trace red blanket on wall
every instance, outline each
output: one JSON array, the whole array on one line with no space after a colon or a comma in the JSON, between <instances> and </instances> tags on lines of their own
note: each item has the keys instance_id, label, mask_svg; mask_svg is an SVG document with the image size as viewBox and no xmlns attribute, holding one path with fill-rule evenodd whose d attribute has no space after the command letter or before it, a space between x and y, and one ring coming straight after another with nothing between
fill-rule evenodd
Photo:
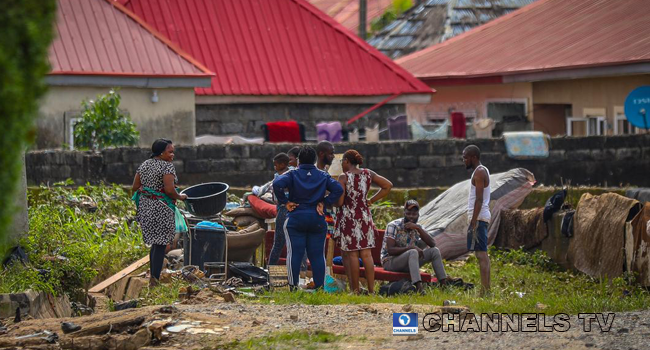
<instances>
[{"instance_id":1,"label":"red blanket on wall","mask_svg":"<svg viewBox=\"0 0 650 350\"><path fill-rule=\"evenodd\" d=\"M269 142L283 142L298 143L302 142L300 132L300 128L298 123L294 121L281 121L279 122L270 122L265 124L267 128L269 136Z\"/></svg>"}]
</instances>

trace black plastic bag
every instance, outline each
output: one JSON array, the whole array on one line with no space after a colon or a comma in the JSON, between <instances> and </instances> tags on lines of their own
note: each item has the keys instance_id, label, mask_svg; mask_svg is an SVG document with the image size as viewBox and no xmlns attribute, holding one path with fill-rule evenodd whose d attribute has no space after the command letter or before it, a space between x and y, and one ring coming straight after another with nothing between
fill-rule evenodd
<instances>
[{"instance_id":1,"label":"black plastic bag","mask_svg":"<svg viewBox=\"0 0 650 350\"><path fill-rule=\"evenodd\" d=\"M384 285L380 287L379 294L386 296L390 296L409 293L416 292L416 288L410 280L406 279L401 280L392 282Z\"/></svg>"},{"instance_id":2,"label":"black plastic bag","mask_svg":"<svg viewBox=\"0 0 650 350\"><path fill-rule=\"evenodd\" d=\"M15 262L19 262L24 265L29 262L29 260L27 256L22 247L18 246L17 246L13 248L12 248L10 252L3 262L3 267L7 267L11 265Z\"/></svg>"},{"instance_id":3,"label":"black plastic bag","mask_svg":"<svg viewBox=\"0 0 650 350\"><path fill-rule=\"evenodd\" d=\"M263 284L268 283L269 278L267 272L251 263L241 262L232 262L228 264L229 269L228 277L237 277L241 279L244 283L249 284Z\"/></svg>"},{"instance_id":4,"label":"black plastic bag","mask_svg":"<svg viewBox=\"0 0 650 350\"><path fill-rule=\"evenodd\" d=\"M561 209L566 197L567 193L566 189L563 189L552 196L548 199L545 205L543 215L543 219L545 223L552 219L553 214Z\"/></svg>"},{"instance_id":5,"label":"black plastic bag","mask_svg":"<svg viewBox=\"0 0 650 350\"><path fill-rule=\"evenodd\" d=\"M565 236L569 238L573 236L573 219L575 212L575 210L571 210L566 212L561 224L561 231Z\"/></svg>"}]
</instances>

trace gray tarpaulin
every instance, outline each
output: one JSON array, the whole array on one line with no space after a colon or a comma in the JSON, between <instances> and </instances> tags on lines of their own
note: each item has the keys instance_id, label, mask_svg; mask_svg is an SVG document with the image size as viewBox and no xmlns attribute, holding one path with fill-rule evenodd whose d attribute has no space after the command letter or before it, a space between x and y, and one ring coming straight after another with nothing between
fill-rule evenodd
<instances>
[{"instance_id":1,"label":"gray tarpaulin","mask_svg":"<svg viewBox=\"0 0 650 350\"><path fill-rule=\"evenodd\" d=\"M420 224L434 237L436 244L440 250L444 259L453 259L461 256L468 252L466 245L468 222L468 204L470 184L469 179L453 186L420 209ZM531 191L535 181L534 175L528 170L521 168L517 168L503 173L494 174L490 175L491 193L490 210L493 217L489 227L488 238L488 243L493 244L499 226L501 210L517 208Z\"/></svg>"},{"instance_id":2,"label":"gray tarpaulin","mask_svg":"<svg viewBox=\"0 0 650 350\"><path fill-rule=\"evenodd\" d=\"M634 188L626 190L625 195L626 197L638 200L640 203L650 202L650 188Z\"/></svg>"}]
</instances>

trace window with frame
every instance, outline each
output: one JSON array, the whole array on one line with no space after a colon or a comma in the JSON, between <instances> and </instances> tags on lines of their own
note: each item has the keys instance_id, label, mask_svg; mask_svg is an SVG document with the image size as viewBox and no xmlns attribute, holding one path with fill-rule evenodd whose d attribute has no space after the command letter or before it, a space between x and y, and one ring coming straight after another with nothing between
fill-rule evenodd
<instances>
[{"instance_id":1,"label":"window with frame","mask_svg":"<svg viewBox=\"0 0 650 350\"><path fill-rule=\"evenodd\" d=\"M640 134L647 133L649 132L642 129L636 127L629 122L624 112L624 107L620 106L614 106L614 135L621 135Z\"/></svg>"},{"instance_id":2,"label":"window with frame","mask_svg":"<svg viewBox=\"0 0 650 350\"><path fill-rule=\"evenodd\" d=\"M587 136L604 135L606 128L606 122L605 117L566 117L567 132L567 136Z\"/></svg>"},{"instance_id":3,"label":"window with frame","mask_svg":"<svg viewBox=\"0 0 650 350\"><path fill-rule=\"evenodd\" d=\"M619 135L634 134L638 133L637 128L635 127L628 121L624 112L624 108L617 105L614 109L614 134Z\"/></svg>"},{"instance_id":4,"label":"window with frame","mask_svg":"<svg viewBox=\"0 0 650 350\"><path fill-rule=\"evenodd\" d=\"M605 135L607 131L608 127L605 110L600 108L585 108L583 112L584 117L566 117L567 136L590 136Z\"/></svg>"},{"instance_id":5,"label":"window with frame","mask_svg":"<svg viewBox=\"0 0 650 350\"><path fill-rule=\"evenodd\" d=\"M64 127L65 125L64 134L64 141L67 148L71 150L75 149L74 142L74 132L76 124L82 119L80 111L69 111L64 113Z\"/></svg>"}]
</instances>

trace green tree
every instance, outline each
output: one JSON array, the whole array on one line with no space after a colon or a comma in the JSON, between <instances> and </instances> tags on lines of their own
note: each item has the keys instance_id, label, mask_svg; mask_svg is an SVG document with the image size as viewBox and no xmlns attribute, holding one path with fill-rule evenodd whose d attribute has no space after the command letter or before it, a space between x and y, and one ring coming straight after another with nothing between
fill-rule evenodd
<instances>
[{"instance_id":1,"label":"green tree","mask_svg":"<svg viewBox=\"0 0 650 350\"><path fill-rule=\"evenodd\" d=\"M115 89L111 89L107 95L99 95L95 101L85 99L82 103L83 108L82 119L75 124L74 137L74 143L77 148L83 148L95 150L113 146L133 146L137 144L139 135L135 125L131 120L128 114L123 112L119 108L121 97Z\"/></svg>"},{"instance_id":2,"label":"green tree","mask_svg":"<svg viewBox=\"0 0 650 350\"><path fill-rule=\"evenodd\" d=\"M20 175L22 154L28 145L34 141L35 133L33 124L38 108L38 99L47 91L43 77L49 72L48 49L52 39L53 23L56 7L54 0L4 0L0 12L0 117L2 128L0 140L0 186L3 192L0 196L0 248L4 246L8 228L12 219L15 188Z\"/></svg>"},{"instance_id":3,"label":"green tree","mask_svg":"<svg viewBox=\"0 0 650 350\"><path fill-rule=\"evenodd\" d=\"M386 9L386 11L379 17L372 21L371 26L370 35L376 35L387 26L395 20L402 14L411 8L413 4L411 0L393 0L392 6Z\"/></svg>"}]
</instances>

